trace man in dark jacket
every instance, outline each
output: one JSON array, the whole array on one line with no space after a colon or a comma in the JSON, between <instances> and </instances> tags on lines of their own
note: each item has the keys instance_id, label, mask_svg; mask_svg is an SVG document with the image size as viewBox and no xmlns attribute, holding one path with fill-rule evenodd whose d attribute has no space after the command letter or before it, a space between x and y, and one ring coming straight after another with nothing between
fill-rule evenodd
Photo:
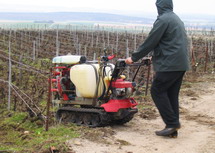
<instances>
[{"instance_id":1,"label":"man in dark jacket","mask_svg":"<svg viewBox=\"0 0 215 153\"><path fill-rule=\"evenodd\" d=\"M179 116L179 104L178 99L180 88L185 71L189 70L189 59L187 47L187 38L185 28L183 23L177 15L173 11L173 5L172 0L157 0L156 3L158 14L157 20L154 23L153 27L144 43L132 54L132 56L126 59L126 63L130 64L137 61L145 56L152 51L152 59L153 67L156 73L152 84L151 91L151 95L154 102L166 126L163 130L154 132L159 136L170 136L177 137L178 134L177 131L180 127Z\"/></svg>"}]
</instances>

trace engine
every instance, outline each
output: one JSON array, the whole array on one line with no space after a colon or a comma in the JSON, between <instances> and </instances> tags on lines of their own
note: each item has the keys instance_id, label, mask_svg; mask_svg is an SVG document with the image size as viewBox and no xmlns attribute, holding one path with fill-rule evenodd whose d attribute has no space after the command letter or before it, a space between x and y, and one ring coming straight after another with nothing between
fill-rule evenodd
<instances>
[{"instance_id":1,"label":"engine","mask_svg":"<svg viewBox=\"0 0 215 153\"><path fill-rule=\"evenodd\" d=\"M129 98L133 93L135 85L136 87L135 83L129 82L122 79L118 79L114 82L112 82L112 88L113 86L112 91L113 92L112 97L114 99L122 99Z\"/></svg>"}]
</instances>

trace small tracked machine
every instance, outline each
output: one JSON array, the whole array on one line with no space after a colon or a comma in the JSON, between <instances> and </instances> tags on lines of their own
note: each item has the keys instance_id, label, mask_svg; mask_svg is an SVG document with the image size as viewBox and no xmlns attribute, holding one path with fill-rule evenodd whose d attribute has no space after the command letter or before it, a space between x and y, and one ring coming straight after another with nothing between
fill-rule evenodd
<instances>
[{"instance_id":1,"label":"small tracked machine","mask_svg":"<svg viewBox=\"0 0 215 153\"><path fill-rule=\"evenodd\" d=\"M133 118L134 114L138 112L137 106L137 102L131 97L135 89L135 82L127 81L123 72L126 68L126 64L124 59L117 60L115 65L108 62L115 56L103 56L100 61L87 61L85 56L71 55L67 55L65 56L58 56L53 58L52 62L54 66L52 70L52 86L51 90L53 94L53 103L58 104L58 108L56 113L56 117L59 121L66 122L70 122L74 123L78 125L85 125L90 127L94 127L105 126L111 124L123 124L130 121Z\"/></svg>"}]
</instances>

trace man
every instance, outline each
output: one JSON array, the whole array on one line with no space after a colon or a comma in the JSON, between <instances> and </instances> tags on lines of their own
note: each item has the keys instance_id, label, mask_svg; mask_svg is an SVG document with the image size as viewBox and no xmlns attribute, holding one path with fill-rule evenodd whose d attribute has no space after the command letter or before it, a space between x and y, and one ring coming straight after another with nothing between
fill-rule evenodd
<instances>
[{"instance_id":1,"label":"man","mask_svg":"<svg viewBox=\"0 0 215 153\"><path fill-rule=\"evenodd\" d=\"M153 27L144 43L132 54L132 56L126 59L126 63L130 64L137 61L152 51L152 60L154 71L156 72L155 77L152 84L151 91L151 95L154 102L166 126L163 130L154 132L159 136L164 136L177 137L178 133L177 131L180 127L179 116L179 104L178 100L179 92L182 81L184 74L189 68L189 59L187 47L187 38L184 25L180 19L173 11L173 5L172 0L157 0L156 4L158 12L158 16L153 26Z\"/></svg>"}]
</instances>

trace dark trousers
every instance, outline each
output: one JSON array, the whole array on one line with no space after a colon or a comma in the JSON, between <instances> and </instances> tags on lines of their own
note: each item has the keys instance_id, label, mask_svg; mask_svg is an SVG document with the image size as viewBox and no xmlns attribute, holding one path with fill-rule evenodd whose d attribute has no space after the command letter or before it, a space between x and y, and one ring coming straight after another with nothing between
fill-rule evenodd
<instances>
[{"instance_id":1,"label":"dark trousers","mask_svg":"<svg viewBox=\"0 0 215 153\"><path fill-rule=\"evenodd\" d=\"M172 72L156 72L155 77L152 84L151 91L151 95L154 102L159 111L160 114L163 120L166 125L166 128L175 128L180 127L179 116L179 102L178 98L180 89L185 71L174 71Z\"/></svg>"}]
</instances>

